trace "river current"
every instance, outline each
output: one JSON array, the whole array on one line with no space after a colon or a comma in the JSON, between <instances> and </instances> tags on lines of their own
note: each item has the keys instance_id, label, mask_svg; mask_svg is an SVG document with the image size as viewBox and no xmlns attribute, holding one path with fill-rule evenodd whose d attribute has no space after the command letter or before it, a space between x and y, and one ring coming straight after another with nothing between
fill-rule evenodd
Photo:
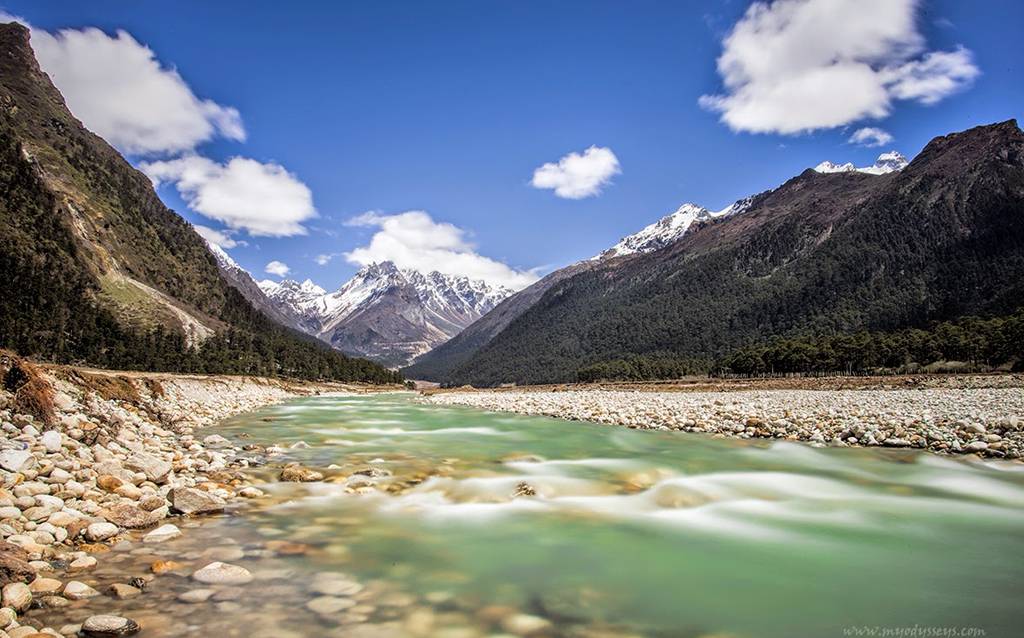
<instances>
[{"instance_id":1,"label":"river current","mask_svg":"<svg viewBox=\"0 0 1024 638\"><path fill-rule=\"evenodd\" d=\"M288 450L271 464L295 461L326 472L329 483L276 483L277 468L255 468L269 497L246 503L163 544L126 546L95 575L97 586L146 572L156 559L178 561L183 567L155 578L139 598L100 603L143 622L145 636L405 636L477 638L535 631L534 635L603 638L612 636L773 638L846 636L906 628L975 632L901 634L1013 636L1024 630L1024 464L948 458L907 450L817 448L790 442L754 442L674 432L659 432L431 405L409 394L305 398L236 417L213 429L239 445L277 445ZM178 596L199 587L187 575L213 559L249 568L257 580L242 587L224 588L203 603L183 603Z\"/></svg>"}]
</instances>

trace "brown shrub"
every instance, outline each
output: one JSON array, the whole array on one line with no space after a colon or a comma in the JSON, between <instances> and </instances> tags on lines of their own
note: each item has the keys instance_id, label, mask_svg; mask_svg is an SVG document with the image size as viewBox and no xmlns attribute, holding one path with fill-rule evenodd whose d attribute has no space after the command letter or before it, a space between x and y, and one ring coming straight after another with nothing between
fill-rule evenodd
<instances>
[{"instance_id":1,"label":"brown shrub","mask_svg":"<svg viewBox=\"0 0 1024 638\"><path fill-rule=\"evenodd\" d=\"M6 389L14 394L13 408L15 412L31 415L42 422L47 426L52 426L56 421L53 399L54 391L37 366L23 359L5 354L5 362L7 369L3 379L3 384Z\"/></svg>"},{"instance_id":2,"label":"brown shrub","mask_svg":"<svg viewBox=\"0 0 1024 638\"><path fill-rule=\"evenodd\" d=\"M158 380L150 378L144 378L143 380L152 398L155 399L165 397L166 393L163 386Z\"/></svg>"}]
</instances>

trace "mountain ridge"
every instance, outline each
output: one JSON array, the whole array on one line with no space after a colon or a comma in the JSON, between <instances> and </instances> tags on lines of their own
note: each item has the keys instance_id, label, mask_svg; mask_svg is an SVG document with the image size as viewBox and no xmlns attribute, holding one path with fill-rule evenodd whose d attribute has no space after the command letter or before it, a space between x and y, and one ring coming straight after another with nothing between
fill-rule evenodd
<instances>
[{"instance_id":1,"label":"mountain ridge","mask_svg":"<svg viewBox=\"0 0 1024 638\"><path fill-rule=\"evenodd\" d=\"M1008 311L1024 291L1024 240L1019 211L1024 210L1023 136L1013 120L936 138L903 170L882 174L851 172L824 174L810 168L774 190L741 215L692 227L680 240L654 252L613 259L561 279L542 293L538 300L477 349L446 370L426 356L405 372L417 378L423 370L448 384L570 381L581 366L626 355L712 357L760 338L804 332L899 328L976 312Z\"/></svg>"}]
</instances>

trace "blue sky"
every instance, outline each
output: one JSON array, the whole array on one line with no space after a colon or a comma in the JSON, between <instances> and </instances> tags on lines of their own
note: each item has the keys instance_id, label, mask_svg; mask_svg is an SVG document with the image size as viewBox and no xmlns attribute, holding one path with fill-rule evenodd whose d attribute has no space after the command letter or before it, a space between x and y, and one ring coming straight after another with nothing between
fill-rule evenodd
<instances>
[{"instance_id":1,"label":"blue sky","mask_svg":"<svg viewBox=\"0 0 1024 638\"><path fill-rule=\"evenodd\" d=\"M110 39L121 29L154 54L158 71L175 70L209 122L189 143L114 141L136 164L162 167L161 197L190 221L220 231L235 223L227 251L259 279L272 260L288 265L291 276L335 289L359 267L354 261L396 253L522 286L531 275L593 255L689 200L714 209L777 184L823 160L869 165L880 152L894 147L911 158L933 136L1024 115L1023 2L897 1L894 16L847 1L849 14L804 12L810 33L850 28L851 43L834 34L815 44L794 30L768 33L786 11L827 4L827 0L790 1L763 7L759 23L746 2L293 2L0 1L0 8L31 23L38 55L41 32L98 27ZM79 117L93 129L130 130L102 112L112 91L93 97L74 83L76 68L102 74L101 43L95 37L76 49L39 57ZM536 168L594 146L612 151L619 173L603 161L576 200L530 184ZM874 96L854 80L839 99L833 81L807 85L814 69L789 69L831 45L881 75L861 79L888 92ZM225 189L257 188L258 192L214 202L217 193L201 190L235 156L250 162ZM854 130L879 127L895 139L871 149L847 142ZM796 46L767 59L778 68L759 68L758 46L787 38ZM138 113L154 113L178 126L189 126L161 110L169 100L139 101ZM175 187L188 177L182 156L197 170L192 200L186 201ZM732 84L715 62L727 50L740 63ZM295 209L277 228L306 233L272 237L277 204ZM857 27L878 38L877 50L859 51ZM739 24L749 27L746 41L722 42ZM807 115L793 98L798 89L811 91ZM120 108L134 100L133 86L120 86ZM250 202L245 211L228 210L239 202ZM139 129L150 135L160 119ZM139 92L149 88L142 68ZM196 210L217 210L217 220ZM118 83L135 76L120 71Z\"/></svg>"}]
</instances>

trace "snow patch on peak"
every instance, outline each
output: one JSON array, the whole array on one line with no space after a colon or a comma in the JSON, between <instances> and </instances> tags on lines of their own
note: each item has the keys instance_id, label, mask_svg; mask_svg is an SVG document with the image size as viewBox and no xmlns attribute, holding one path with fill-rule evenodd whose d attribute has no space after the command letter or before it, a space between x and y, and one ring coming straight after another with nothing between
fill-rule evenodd
<instances>
[{"instance_id":1,"label":"snow patch on peak","mask_svg":"<svg viewBox=\"0 0 1024 638\"><path fill-rule=\"evenodd\" d=\"M878 175L887 174L901 170L910 162L898 151L893 150L879 155L873 165L865 167L857 167L851 162L838 165L828 161L823 161L813 169L819 173L836 173L857 172Z\"/></svg>"},{"instance_id":2,"label":"snow patch on peak","mask_svg":"<svg viewBox=\"0 0 1024 638\"><path fill-rule=\"evenodd\" d=\"M752 205L753 196L739 200L719 211L712 211L702 206L689 202L682 205L674 212L645 227L636 233L624 237L614 246L591 258L591 260L601 260L631 254L653 252L677 241L685 235L693 223L713 220L744 212Z\"/></svg>"},{"instance_id":3,"label":"snow patch on peak","mask_svg":"<svg viewBox=\"0 0 1024 638\"><path fill-rule=\"evenodd\" d=\"M242 270L241 266L230 257L227 252L223 250L220 246L205 239L208 248L218 262L221 267L230 270Z\"/></svg>"}]
</instances>

